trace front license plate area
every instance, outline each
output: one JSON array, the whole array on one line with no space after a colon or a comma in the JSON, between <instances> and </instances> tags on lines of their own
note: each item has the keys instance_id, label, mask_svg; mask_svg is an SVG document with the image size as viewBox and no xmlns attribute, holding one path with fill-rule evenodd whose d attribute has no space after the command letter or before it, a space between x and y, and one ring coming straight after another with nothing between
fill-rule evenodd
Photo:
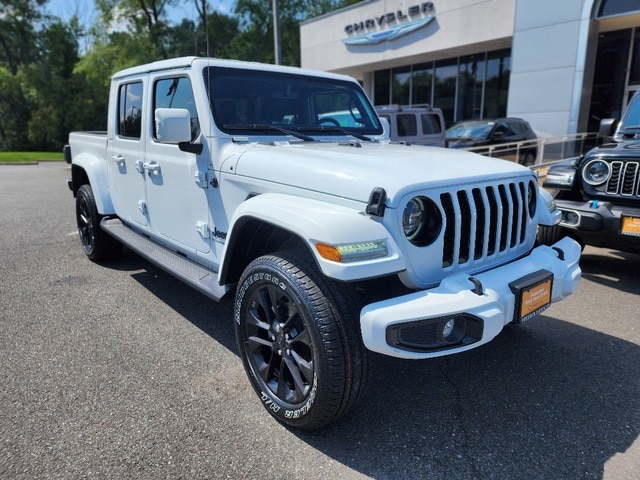
<instances>
[{"instance_id":1,"label":"front license plate area","mask_svg":"<svg viewBox=\"0 0 640 480\"><path fill-rule=\"evenodd\" d=\"M636 236L640 236L640 217L624 216L622 218L621 234L625 235Z\"/></svg>"},{"instance_id":2,"label":"front license plate area","mask_svg":"<svg viewBox=\"0 0 640 480\"><path fill-rule=\"evenodd\" d=\"M546 270L540 270L508 284L516 298L514 317L514 323L522 323L532 318L540 313L550 306L551 302L553 281L553 274Z\"/></svg>"}]
</instances>

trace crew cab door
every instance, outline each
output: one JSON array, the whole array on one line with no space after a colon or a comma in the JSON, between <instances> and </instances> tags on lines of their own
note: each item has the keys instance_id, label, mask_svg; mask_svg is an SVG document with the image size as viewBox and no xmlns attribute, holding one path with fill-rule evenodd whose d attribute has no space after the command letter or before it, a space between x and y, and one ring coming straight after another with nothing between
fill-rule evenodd
<instances>
[{"instance_id":1,"label":"crew cab door","mask_svg":"<svg viewBox=\"0 0 640 480\"><path fill-rule=\"evenodd\" d=\"M148 213L151 229L154 233L180 248L197 252L206 253L210 251L209 216L206 185L206 175L209 168L209 155L199 155L180 150L178 144L163 143L158 140L155 125L151 125L151 130L143 166L145 171ZM151 83L153 103L149 118L155 118L155 110L161 108L187 109L190 113L192 141L200 135L200 124L190 80L186 75L175 75L169 76L161 76L153 78Z\"/></svg>"},{"instance_id":2,"label":"crew cab door","mask_svg":"<svg viewBox=\"0 0 640 480\"><path fill-rule=\"evenodd\" d=\"M145 144L142 134L146 124L146 120L143 114L145 86L145 79L133 79L122 83L116 88L116 98L110 100L116 103L114 116L109 119L115 124L113 137L109 138L107 156L109 181L112 198L116 212L123 220L137 223L143 226L148 224L146 203L145 180L142 167L144 162L145 152Z\"/></svg>"}]
</instances>

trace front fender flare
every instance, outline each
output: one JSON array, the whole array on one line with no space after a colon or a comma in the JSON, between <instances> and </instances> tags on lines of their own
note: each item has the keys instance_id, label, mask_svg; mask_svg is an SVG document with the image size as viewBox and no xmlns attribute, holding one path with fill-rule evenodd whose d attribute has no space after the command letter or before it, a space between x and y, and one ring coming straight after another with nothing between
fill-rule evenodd
<instances>
[{"instance_id":1,"label":"front fender flare","mask_svg":"<svg viewBox=\"0 0 640 480\"><path fill-rule=\"evenodd\" d=\"M225 264L230 261L232 250L243 224L248 220L256 220L267 223L292 233L303 240L313 255L322 273L331 278L346 281L377 277L399 272L406 268L404 260L396 243L381 222L355 209L321 201L284 194L268 193L250 198L239 206L231 220L229 230L230 234L222 253L221 272L226 271ZM385 257L348 263L339 263L321 258L314 245L318 242L334 245L342 245L370 241L382 241L386 243L388 252Z\"/></svg>"}]
</instances>

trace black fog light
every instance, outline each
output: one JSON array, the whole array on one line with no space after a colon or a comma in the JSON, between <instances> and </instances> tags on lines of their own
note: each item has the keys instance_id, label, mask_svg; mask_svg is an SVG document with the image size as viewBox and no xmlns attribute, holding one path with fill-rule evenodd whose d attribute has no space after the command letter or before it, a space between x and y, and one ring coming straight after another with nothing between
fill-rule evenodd
<instances>
[{"instance_id":1,"label":"black fog light","mask_svg":"<svg viewBox=\"0 0 640 480\"><path fill-rule=\"evenodd\" d=\"M438 323L437 329L438 339L442 342L448 344L454 344L459 342L464 338L466 330L466 320L463 318L454 318Z\"/></svg>"},{"instance_id":2,"label":"black fog light","mask_svg":"<svg viewBox=\"0 0 640 480\"><path fill-rule=\"evenodd\" d=\"M478 318L468 314L459 315L420 320L393 325L388 327L386 333L386 340L389 345L405 350L426 352L447 349L474 343L482 339L483 327L483 322Z\"/></svg>"},{"instance_id":3,"label":"black fog light","mask_svg":"<svg viewBox=\"0 0 640 480\"><path fill-rule=\"evenodd\" d=\"M580 220L580 217L578 213L571 211L563 211L562 214L562 219L563 223L574 226L578 225Z\"/></svg>"}]
</instances>

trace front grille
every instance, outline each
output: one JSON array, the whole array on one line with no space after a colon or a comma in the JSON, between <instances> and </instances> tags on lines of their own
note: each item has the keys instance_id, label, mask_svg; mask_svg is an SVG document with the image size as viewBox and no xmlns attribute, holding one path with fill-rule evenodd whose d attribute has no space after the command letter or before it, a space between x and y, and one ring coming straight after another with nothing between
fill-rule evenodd
<instances>
[{"instance_id":1,"label":"front grille","mask_svg":"<svg viewBox=\"0 0 640 480\"><path fill-rule=\"evenodd\" d=\"M640 197L640 187L639 162L630 162L614 161L610 163L611 169L611 175L606 185L606 193L610 195L614 195L633 196Z\"/></svg>"},{"instance_id":2,"label":"front grille","mask_svg":"<svg viewBox=\"0 0 640 480\"><path fill-rule=\"evenodd\" d=\"M466 264L470 261L478 262L522 245L526 239L526 228L528 223L527 192L528 185L527 181L498 183L480 188L463 189L453 193L441 193L440 198L444 213L444 243L442 261L443 268Z\"/></svg>"}]
</instances>

